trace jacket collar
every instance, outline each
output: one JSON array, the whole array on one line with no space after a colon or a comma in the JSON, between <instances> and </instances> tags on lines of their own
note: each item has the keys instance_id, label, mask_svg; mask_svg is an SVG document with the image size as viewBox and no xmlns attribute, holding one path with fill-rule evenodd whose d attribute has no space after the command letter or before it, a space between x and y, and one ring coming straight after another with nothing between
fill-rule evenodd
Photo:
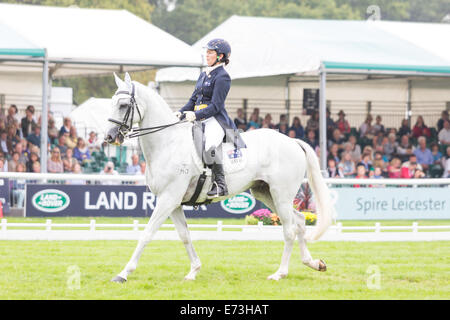
<instances>
[{"instance_id":1,"label":"jacket collar","mask_svg":"<svg viewBox=\"0 0 450 320\"><path fill-rule=\"evenodd\" d=\"M210 67L208 67L210 66L206 67L205 71L206 75L210 75L214 70L218 69L218 68L223 66L223 63L221 63L214 66Z\"/></svg>"}]
</instances>

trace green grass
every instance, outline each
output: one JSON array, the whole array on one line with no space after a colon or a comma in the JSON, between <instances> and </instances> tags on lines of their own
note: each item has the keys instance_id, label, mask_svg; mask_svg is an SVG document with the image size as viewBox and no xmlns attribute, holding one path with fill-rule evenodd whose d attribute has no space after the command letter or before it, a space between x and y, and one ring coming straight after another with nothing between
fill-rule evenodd
<instances>
[{"instance_id":1,"label":"green grass","mask_svg":"<svg viewBox=\"0 0 450 320\"><path fill-rule=\"evenodd\" d=\"M269 281L265 278L278 268L283 246L282 241L195 241L194 244L204 266L193 283L181 280L189 269L189 262L184 247L180 241L155 241L149 244L142 256L137 270L129 277L129 281L123 285L109 282L124 266L130 257L136 245L137 241L0 241L0 299L200 299L265 299L269 300L288 299L450 299L450 242L408 242L386 243L326 242L308 244L314 258L322 258L327 262L328 272L320 273L302 265L297 245L291 259L289 277L278 282ZM68 268L72 266L77 266L81 274L80 290L70 290L67 285L69 276ZM380 289L368 289L367 284L371 265L380 269Z\"/></svg>"}]
</instances>

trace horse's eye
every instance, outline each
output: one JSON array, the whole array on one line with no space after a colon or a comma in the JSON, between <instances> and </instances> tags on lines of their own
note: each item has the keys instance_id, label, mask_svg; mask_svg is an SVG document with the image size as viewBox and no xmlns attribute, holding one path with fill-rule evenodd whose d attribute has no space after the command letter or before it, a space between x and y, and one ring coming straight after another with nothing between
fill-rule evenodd
<instances>
[{"instance_id":1,"label":"horse's eye","mask_svg":"<svg viewBox=\"0 0 450 320\"><path fill-rule=\"evenodd\" d=\"M125 104L122 104L121 103L120 108L125 108L129 105Z\"/></svg>"}]
</instances>

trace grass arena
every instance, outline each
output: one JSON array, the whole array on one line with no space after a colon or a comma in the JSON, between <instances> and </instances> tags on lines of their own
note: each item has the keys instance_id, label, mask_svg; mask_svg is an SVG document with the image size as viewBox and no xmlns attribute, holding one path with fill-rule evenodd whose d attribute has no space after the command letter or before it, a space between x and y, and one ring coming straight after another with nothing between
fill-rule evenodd
<instances>
[{"instance_id":1,"label":"grass arena","mask_svg":"<svg viewBox=\"0 0 450 320\"><path fill-rule=\"evenodd\" d=\"M136 245L136 241L0 241L0 269L0 299L175 299L235 299L270 300L293 299L297 300L314 299L450 299L449 262L450 250L449 241L404 242L329 242L321 241L309 244L312 255L323 258L327 264L327 272L317 272L306 267L301 262L298 246L294 249L287 278L279 281L269 281L265 279L278 265L283 245L283 241L194 241L194 245L202 261L202 268L195 281L184 281L183 277L188 270L189 262L182 241L152 241L145 249L138 268L124 284L111 283L110 279L127 260ZM107 223L130 223L130 218L100 218L99 221ZM42 222L46 219L32 218L10 218L14 222ZM88 222L87 218L59 218L57 222ZM419 221L420 225L449 225L449 221ZM188 224L211 223L211 219L189 219ZM345 222L345 225L369 225L370 222ZM385 222L391 225L405 225L404 221ZM231 219L227 224L240 224L243 220ZM139 219L143 224L147 219Z\"/></svg>"}]
</instances>

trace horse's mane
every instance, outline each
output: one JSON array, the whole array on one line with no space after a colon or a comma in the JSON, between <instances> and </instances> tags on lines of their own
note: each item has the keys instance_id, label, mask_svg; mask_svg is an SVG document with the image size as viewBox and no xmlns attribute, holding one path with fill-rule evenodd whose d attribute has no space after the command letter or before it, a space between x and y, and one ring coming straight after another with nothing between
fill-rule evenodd
<instances>
[{"instance_id":1,"label":"horse's mane","mask_svg":"<svg viewBox=\"0 0 450 320\"><path fill-rule=\"evenodd\" d=\"M173 112L167 103L156 90L155 90L136 81L133 81L133 82L139 90L139 94L144 94L152 101L156 101L156 103L158 103L160 107L158 108L163 108L167 110L168 114L169 113Z\"/></svg>"}]
</instances>

